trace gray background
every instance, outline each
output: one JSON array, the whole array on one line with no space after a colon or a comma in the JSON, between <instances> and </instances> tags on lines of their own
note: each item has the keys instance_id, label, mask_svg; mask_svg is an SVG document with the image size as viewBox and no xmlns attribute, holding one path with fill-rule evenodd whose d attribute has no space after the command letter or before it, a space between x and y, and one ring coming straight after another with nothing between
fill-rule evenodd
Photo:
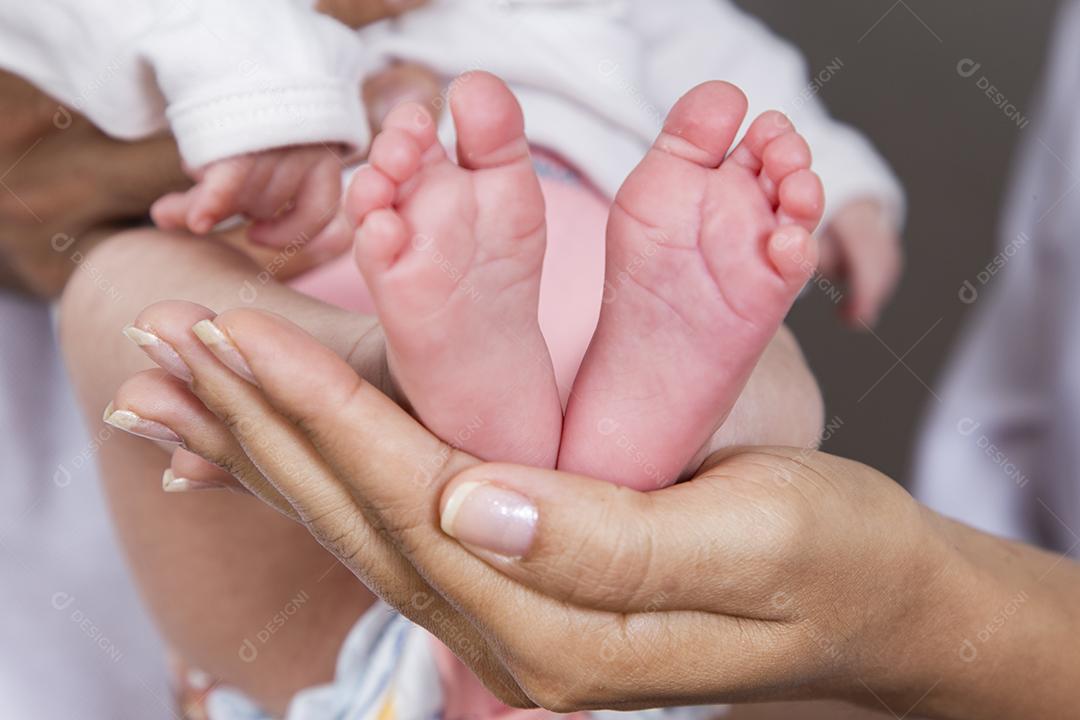
<instances>
[{"instance_id":1,"label":"gray background","mask_svg":"<svg viewBox=\"0 0 1080 720\"><path fill-rule=\"evenodd\" d=\"M905 237L907 267L901 289L873 334L849 332L834 318L835 308L822 292L814 292L794 310L791 322L821 383L827 401L827 416L843 422L826 444L828 451L867 462L902 482L908 478L915 435L946 361L970 308L959 301L958 290L993 258L1000 211L1017 143L1034 126L1021 130L975 86L979 76L986 75L1028 119L1033 117L1048 36L1058 4L1052 0L900 0L812 0L739 0L739 4L764 19L776 32L801 46L814 73L839 56L845 67L823 87L822 96L834 115L866 131L896 170L908 191L909 213ZM965 57L983 63L978 75L965 79L956 70Z\"/></svg>"}]
</instances>

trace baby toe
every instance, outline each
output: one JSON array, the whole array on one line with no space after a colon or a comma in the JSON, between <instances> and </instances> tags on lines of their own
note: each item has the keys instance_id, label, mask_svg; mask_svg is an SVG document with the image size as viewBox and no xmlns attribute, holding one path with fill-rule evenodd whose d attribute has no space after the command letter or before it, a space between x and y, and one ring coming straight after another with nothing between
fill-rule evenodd
<instances>
[{"instance_id":1,"label":"baby toe","mask_svg":"<svg viewBox=\"0 0 1080 720\"><path fill-rule=\"evenodd\" d=\"M412 177L420 167L421 150L413 137L407 132L398 128L388 128L378 135L373 142L369 155L369 163L395 182L400 184Z\"/></svg>"},{"instance_id":2,"label":"baby toe","mask_svg":"<svg viewBox=\"0 0 1080 720\"><path fill-rule=\"evenodd\" d=\"M375 209L389 207L394 201L396 193L396 185L389 177L371 165L364 165L355 172L349 186L345 200L346 217L354 227L359 226L368 214Z\"/></svg>"},{"instance_id":3,"label":"baby toe","mask_svg":"<svg viewBox=\"0 0 1080 720\"><path fill-rule=\"evenodd\" d=\"M780 182L778 190L779 205L777 211L778 221L782 224L796 224L811 232L816 229L824 212L825 200L824 191L821 181L817 175L808 169L800 169L789 174Z\"/></svg>"},{"instance_id":4,"label":"baby toe","mask_svg":"<svg viewBox=\"0 0 1080 720\"><path fill-rule=\"evenodd\" d=\"M753 122L742 140L731 155L731 160L744 167L753 173L758 173L762 170L764 153L767 146L775 139L794 130L793 125L786 115L778 111L768 111L757 117Z\"/></svg>"},{"instance_id":5,"label":"baby toe","mask_svg":"<svg viewBox=\"0 0 1080 720\"><path fill-rule=\"evenodd\" d=\"M817 242L804 227L797 225L782 226L770 236L767 246L768 257L779 275L789 290L798 290L810 278L817 268L818 258Z\"/></svg>"},{"instance_id":6,"label":"baby toe","mask_svg":"<svg viewBox=\"0 0 1080 720\"><path fill-rule=\"evenodd\" d=\"M383 131L394 129L406 133L415 141L422 154L433 148L441 149L437 142L437 128L436 123L429 110L419 102L408 101L398 105L387 115L382 124Z\"/></svg>"},{"instance_id":7,"label":"baby toe","mask_svg":"<svg viewBox=\"0 0 1080 720\"><path fill-rule=\"evenodd\" d=\"M805 139L797 133L792 131L779 135L767 144L762 155L763 167L762 172L774 183L778 185L787 177L793 173L810 167L812 160L811 150Z\"/></svg>"},{"instance_id":8,"label":"baby toe","mask_svg":"<svg viewBox=\"0 0 1080 720\"><path fill-rule=\"evenodd\" d=\"M356 262L369 285L375 288L379 281L379 274L389 269L400 256L408 241L408 233L405 223L394 210L383 208L371 212L357 231L354 252Z\"/></svg>"}]
</instances>

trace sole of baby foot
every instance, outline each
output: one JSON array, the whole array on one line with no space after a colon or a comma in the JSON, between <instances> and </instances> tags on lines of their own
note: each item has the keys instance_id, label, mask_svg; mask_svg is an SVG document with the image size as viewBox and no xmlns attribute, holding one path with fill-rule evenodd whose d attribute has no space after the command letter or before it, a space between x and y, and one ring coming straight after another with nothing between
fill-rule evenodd
<instances>
[{"instance_id":1,"label":"sole of baby foot","mask_svg":"<svg viewBox=\"0 0 1080 720\"><path fill-rule=\"evenodd\" d=\"M387 339L388 366L421 422L447 442L482 458L553 468L558 450L563 415L551 362L538 322L539 287L546 240L544 199L529 155L520 106L506 85L490 74L475 71L453 82L450 105L457 133L457 163L451 160L437 140L434 122L426 109L415 102L400 105L388 115L369 155L370 164L356 172L346 200L346 209L357 230L355 249L356 261L369 286Z\"/></svg>"},{"instance_id":2,"label":"sole of baby foot","mask_svg":"<svg viewBox=\"0 0 1080 720\"><path fill-rule=\"evenodd\" d=\"M674 483L728 415L758 360L817 264L816 245L811 236L825 206L820 180L810 171L811 153L805 141L781 113L766 113L755 120L739 145L728 153L746 114L747 102L740 90L724 82L709 82L692 89L674 106L657 141L618 192L608 224L605 296L598 327L574 385L567 409L558 467L647 491Z\"/></svg>"}]
</instances>

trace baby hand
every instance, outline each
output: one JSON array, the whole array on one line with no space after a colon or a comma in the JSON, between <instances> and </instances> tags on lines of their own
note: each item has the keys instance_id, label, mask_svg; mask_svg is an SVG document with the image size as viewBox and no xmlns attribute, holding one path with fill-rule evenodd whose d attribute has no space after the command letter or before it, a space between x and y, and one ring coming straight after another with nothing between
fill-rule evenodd
<instances>
[{"instance_id":1,"label":"baby hand","mask_svg":"<svg viewBox=\"0 0 1080 720\"><path fill-rule=\"evenodd\" d=\"M885 210L879 202L869 199L852 201L838 211L820 236L820 257L819 268L822 275L835 282L847 284L847 294L841 307L841 315L850 324L864 323L870 326L875 325L884 306L893 294L901 274L903 259L899 232L887 217Z\"/></svg>"},{"instance_id":2,"label":"baby hand","mask_svg":"<svg viewBox=\"0 0 1080 720\"><path fill-rule=\"evenodd\" d=\"M151 208L152 219L162 230L186 229L196 234L205 234L224 219L239 214L255 221L249 230L249 239L258 244L279 248L291 245L319 245L321 249L342 251L350 241L349 227L338 211L341 197L341 161L329 147L308 145L281 148L228 158L208 164L191 174L197 183L186 192L172 193L160 198Z\"/></svg>"}]
</instances>

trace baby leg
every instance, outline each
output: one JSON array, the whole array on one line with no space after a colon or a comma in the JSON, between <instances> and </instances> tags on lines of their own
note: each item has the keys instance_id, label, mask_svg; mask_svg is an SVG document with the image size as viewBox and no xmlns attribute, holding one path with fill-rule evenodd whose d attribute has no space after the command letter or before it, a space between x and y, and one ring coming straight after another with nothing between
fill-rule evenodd
<instances>
[{"instance_id":1,"label":"baby leg","mask_svg":"<svg viewBox=\"0 0 1080 720\"><path fill-rule=\"evenodd\" d=\"M296 690L331 679L338 648L347 631L373 601L373 596L302 528L252 498L226 492L164 493L159 482L169 456L156 446L123 433L114 433L101 446L99 460L102 478L119 535L144 598L169 644L186 662L245 692L272 712L280 712ZM123 379L152 365L120 332L144 306L162 299L186 299L221 310L250 302L288 316L345 354L373 322L321 304L273 282L261 283L258 269L239 253L208 241L143 228L113 236L86 253L81 268L67 286L61 305L61 339L70 372L89 427L100 427L102 411ZM275 622L288 607L296 608L283 625Z\"/></svg>"}]
</instances>

